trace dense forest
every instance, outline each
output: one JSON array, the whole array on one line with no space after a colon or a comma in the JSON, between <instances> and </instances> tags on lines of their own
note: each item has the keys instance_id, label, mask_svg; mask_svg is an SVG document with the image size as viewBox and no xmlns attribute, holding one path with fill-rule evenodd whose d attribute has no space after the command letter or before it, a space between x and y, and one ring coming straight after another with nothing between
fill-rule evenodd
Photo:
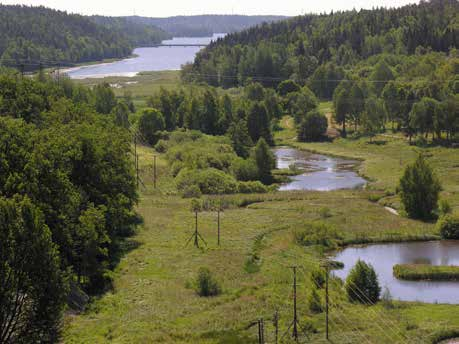
<instances>
[{"instance_id":1,"label":"dense forest","mask_svg":"<svg viewBox=\"0 0 459 344\"><path fill-rule=\"evenodd\" d=\"M256 25L266 22L273 22L286 18L281 16L254 16L232 15L199 15L197 16L179 16L164 18L153 18L134 16L126 18L132 22L156 26L176 37L202 37L211 36L215 33L231 33L243 30Z\"/></svg>"},{"instance_id":2,"label":"dense forest","mask_svg":"<svg viewBox=\"0 0 459 344\"><path fill-rule=\"evenodd\" d=\"M91 19L98 24L103 26L110 30L123 33L135 47L148 46L160 43L164 40L172 38L172 35L148 23L142 24L128 18L120 17L91 16Z\"/></svg>"},{"instance_id":3,"label":"dense forest","mask_svg":"<svg viewBox=\"0 0 459 344\"><path fill-rule=\"evenodd\" d=\"M128 56L134 46L130 39L120 31L98 25L89 19L82 16L54 10L43 7L11 6L0 5L0 63L4 65L13 65L24 64L25 68L38 69L39 60L44 64L84 62L98 60L106 58L116 58Z\"/></svg>"},{"instance_id":4,"label":"dense forest","mask_svg":"<svg viewBox=\"0 0 459 344\"><path fill-rule=\"evenodd\" d=\"M343 68L347 71L360 62L372 56L382 54L406 56L427 51L447 52L452 48L457 48L458 27L457 16L459 8L458 2L453 0L435 0L393 9L382 8L370 10L339 12L326 15L306 15L283 21L251 28L242 32L228 35L223 39L213 43L198 55L191 69L192 73L201 74L195 77L213 84L227 87L242 84L249 78L263 78L262 82L267 85L279 83L283 79L293 78L303 82L314 78L314 74L320 65L319 73L327 72L330 80L343 78L344 74ZM316 73L315 77L324 78Z\"/></svg>"},{"instance_id":5,"label":"dense forest","mask_svg":"<svg viewBox=\"0 0 459 344\"><path fill-rule=\"evenodd\" d=\"M379 9L343 12L326 15L309 15L271 24L267 24L229 35L213 43L197 55L194 63L186 66L182 70L183 80L203 82L227 88L258 82L265 87L277 89L281 94L292 93L292 97L302 88L307 89L320 99L333 100L335 121L342 125L342 136L346 135L351 123L353 132L372 134L383 131L389 123L397 130L403 130L409 138L416 136L427 138L430 133L433 138L451 140L459 130L459 100L458 96L459 64L457 49L459 2L447 0L434 0L395 9ZM299 130L299 138L303 137L307 126L303 126L303 130ZM296 122L300 124L307 118L303 117ZM285 112L294 115L298 118L297 113Z\"/></svg>"},{"instance_id":6,"label":"dense forest","mask_svg":"<svg viewBox=\"0 0 459 344\"><path fill-rule=\"evenodd\" d=\"M133 208L137 199L132 157L130 153L131 135L127 127L127 113L120 113L117 101L108 85L97 86L92 90L74 84L67 79L53 80L41 73L35 78L22 77L16 72L2 71L0 75L0 281L0 343L55 343L60 330L62 312L66 302L75 307L81 306L82 291L94 296L110 286L110 270L116 262L122 249L123 238L132 234L138 220Z\"/></svg>"}]
</instances>

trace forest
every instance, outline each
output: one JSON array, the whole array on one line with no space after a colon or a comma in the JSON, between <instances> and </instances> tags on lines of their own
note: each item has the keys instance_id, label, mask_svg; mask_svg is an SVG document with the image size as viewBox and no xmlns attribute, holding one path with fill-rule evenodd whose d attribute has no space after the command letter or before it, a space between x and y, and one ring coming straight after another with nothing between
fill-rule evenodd
<instances>
[{"instance_id":1,"label":"forest","mask_svg":"<svg viewBox=\"0 0 459 344\"><path fill-rule=\"evenodd\" d=\"M110 271L123 249L123 239L132 234L139 219L134 211L137 195L132 162L130 133L112 113L118 103L109 87L103 85L91 90L62 79L58 82L41 74L34 79L23 77L12 71L2 71L0 75L0 281L0 343L56 342L61 328L61 317L65 304L72 304L75 309L82 305L80 295L96 295L110 287L111 280Z\"/></svg>"},{"instance_id":2,"label":"forest","mask_svg":"<svg viewBox=\"0 0 459 344\"><path fill-rule=\"evenodd\" d=\"M369 134L382 131L389 122L405 132L410 138L418 134L440 138L444 132L448 140L458 131L458 41L457 13L459 8L457 1L433 0L395 9L381 9L341 12L324 15L309 15L295 18L277 23L267 24L229 35L215 42L199 53L194 63L183 67L182 78L187 81L205 82L211 85L229 88L247 84L256 81L269 88L275 88L287 80L295 84L294 88L307 87L321 100L333 100L335 121L342 125L342 135L346 135L348 123Z\"/></svg>"},{"instance_id":3,"label":"forest","mask_svg":"<svg viewBox=\"0 0 459 344\"><path fill-rule=\"evenodd\" d=\"M82 16L54 10L43 7L30 7L17 5L13 6L0 5L0 64L8 66L18 67L22 64L24 69L38 69L40 63L44 65L70 64L77 62L85 62L99 60L106 58L118 58L128 56L134 47L133 43L123 32L103 27Z\"/></svg>"},{"instance_id":4,"label":"forest","mask_svg":"<svg viewBox=\"0 0 459 344\"><path fill-rule=\"evenodd\" d=\"M273 22L287 18L282 16L254 16L232 15L197 15L195 16L179 16L164 18L153 18L134 16L124 18L137 24L138 23L156 26L176 37L209 37L216 33L232 33L267 22Z\"/></svg>"}]
</instances>

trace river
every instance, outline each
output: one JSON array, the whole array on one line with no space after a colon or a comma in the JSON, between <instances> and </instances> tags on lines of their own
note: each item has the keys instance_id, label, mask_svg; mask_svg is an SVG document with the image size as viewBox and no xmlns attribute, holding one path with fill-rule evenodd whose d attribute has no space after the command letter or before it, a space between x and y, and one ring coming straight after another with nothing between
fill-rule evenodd
<instances>
[{"instance_id":1,"label":"river","mask_svg":"<svg viewBox=\"0 0 459 344\"><path fill-rule=\"evenodd\" d=\"M73 79L98 78L113 76L119 76L132 77L143 71L153 71L180 70L182 65L189 62L193 62L196 55L203 47L181 47L148 47L136 48L133 52L134 57L110 63L105 63L83 66L69 69L65 71L68 76ZM224 34L214 34L214 37L188 38L175 38L161 42L164 44L198 44L207 45L212 41L224 36Z\"/></svg>"},{"instance_id":2,"label":"river","mask_svg":"<svg viewBox=\"0 0 459 344\"><path fill-rule=\"evenodd\" d=\"M306 190L325 191L329 191L341 189L349 189L362 187L366 184L366 180L358 175L356 170L360 162L355 160L334 157L323 155L286 147L282 147L274 150L277 162L277 168L282 169L288 168L292 165L301 172L299 175L291 177L291 181L280 186L280 191Z\"/></svg>"}]
</instances>

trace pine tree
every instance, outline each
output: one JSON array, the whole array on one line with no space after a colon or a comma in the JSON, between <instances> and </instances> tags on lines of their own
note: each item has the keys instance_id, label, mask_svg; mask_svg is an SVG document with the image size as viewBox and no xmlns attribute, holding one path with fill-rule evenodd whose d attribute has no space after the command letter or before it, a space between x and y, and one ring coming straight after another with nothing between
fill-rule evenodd
<instances>
[{"instance_id":1,"label":"pine tree","mask_svg":"<svg viewBox=\"0 0 459 344\"><path fill-rule=\"evenodd\" d=\"M347 277L345 286L348 297L351 302L355 302L367 304L371 304L376 303L379 299L381 290L376 273L372 266L359 259L356 265L352 269Z\"/></svg>"},{"instance_id":2,"label":"pine tree","mask_svg":"<svg viewBox=\"0 0 459 344\"><path fill-rule=\"evenodd\" d=\"M254 159L256 163L258 169L259 175L259 179L265 184L270 184L273 179L272 175L272 171L275 167L275 160L274 156L264 138L260 138L257 144L254 149Z\"/></svg>"}]
</instances>

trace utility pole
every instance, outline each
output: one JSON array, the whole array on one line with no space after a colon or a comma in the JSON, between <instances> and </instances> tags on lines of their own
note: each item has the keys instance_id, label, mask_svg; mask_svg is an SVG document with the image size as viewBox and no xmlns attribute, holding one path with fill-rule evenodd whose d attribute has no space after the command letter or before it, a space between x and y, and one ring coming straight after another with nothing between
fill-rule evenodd
<instances>
[{"instance_id":1,"label":"utility pole","mask_svg":"<svg viewBox=\"0 0 459 344\"><path fill-rule=\"evenodd\" d=\"M139 158L137 153L136 156L136 176L137 188L139 188L139 181L140 183L139 174Z\"/></svg>"},{"instance_id":2,"label":"utility pole","mask_svg":"<svg viewBox=\"0 0 459 344\"><path fill-rule=\"evenodd\" d=\"M275 344L278 344L279 326L279 314L277 309L274 315L273 322L275 329Z\"/></svg>"},{"instance_id":3,"label":"utility pole","mask_svg":"<svg viewBox=\"0 0 459 344\"><path fill-rule=\"evenodd\" d=\"M328 342L329 338L329 267L328 262L325 267L326 271L326 339Z\"/></svg>"},{"instance_id":4,"label":"utility pole","mask_svg":"<svg viewBox=\"0 0 459 344\"><path fill-rule=\"evenodd\" d=\"M198 230L198 214L199 210L197 209L193 209L193 210L195 214L195 229L192 235L187 242L185 246L186 247L193 238L194 240L194 246L197 248L199 248L199 240L202 240L205 245L207 245L206 241L204 239L200 234Z\"/></svg>"},{"instance_id":5,"label":"utility pole","mask_svg":"<svg viewBox=\"0 0 459 344\"><path fill-rule=\"evenodd\" d=\"M265 343L264 338L264 322L263 318L262 318L258 320L258 334L259 344L263 344Z\"/></svg>"},{"instance_id":6,"label":"utility pole","mask_svg":"<svg viewBox=\"0 0 459 344\"><path fill-rule=\"evenodd\" d=\"M25 71L24 73L25 66L24 68L24 63L21 63L20 68L22 78L24 77Z\"/></svg>"},{"instance_id":7,"label":"utility pole","mask_svg":"<svg viewBox=\"0 0 459 344\"><path fill-rule=\"evenodd\" d=\"M293 324L293 331L292 335L296 342L298 342L298 331L297 324L298 326L297 311L297 286L296 271L297 267L295 266L293 267L294 279L293 289L294 297L294 305Z\"/></svg>"},{"instance_id":8,"label":"utility pole","mask_svg":"<svg viewBox=\"0 0 459 344\"><path fill-rule=\"evenodd\" d=\"M157 157L158 156L154 155L154 167L153 165L154 173L154 186L155 190L157 186L156 187L157 183L156 185L157 176L157 172L156 165L157 167L156 161L157 163Z\"/></svg>"},{"instance_id":9,"label":"utility pole","mask_svg":"<svg viewBox=\"0 0 459 344\"><path fill-rule=\"evenodd\" d=\"M218 232L218 246L220 246L220 213L221 209L220 208L220 203L217 210L217 216Z\"/></svg>"}]
</instances>

